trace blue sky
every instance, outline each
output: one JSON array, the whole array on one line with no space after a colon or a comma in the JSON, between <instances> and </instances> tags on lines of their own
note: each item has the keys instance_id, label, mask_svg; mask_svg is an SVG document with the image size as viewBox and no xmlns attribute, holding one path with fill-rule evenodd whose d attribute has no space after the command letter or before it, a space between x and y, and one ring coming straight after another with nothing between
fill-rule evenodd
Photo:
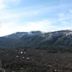
<instances>
[{"instance_id":1,"label":"blue sky","mask_svg":"<svg viewBox=\"0 0 72 72\"><path fill-rule=\"evenodd\" d=\"M68 29L72 30L72 0L0 0L0 36L6 35L9 34L16 32L19 32L17 31L21 32L24 31L22 32L29 31L27 32L31 31L35 31L39 30L40 31L47 32L61 30Z\"/></svg>"}]
</instances>

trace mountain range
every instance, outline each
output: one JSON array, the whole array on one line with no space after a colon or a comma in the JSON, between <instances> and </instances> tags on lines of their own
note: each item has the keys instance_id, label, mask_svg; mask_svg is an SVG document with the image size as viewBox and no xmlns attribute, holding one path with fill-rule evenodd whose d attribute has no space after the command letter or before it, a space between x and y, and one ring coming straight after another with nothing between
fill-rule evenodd
<instances>
[{"instance_id":1,"label":"mountain range","mask_svg":"<svg viewBox=\"0 0 72 72\"><path fill-rule=\"evenodd\" d=\"M61 31L47 32L46 33L38 31L26 32L18 32L8 35L1 37L0 38L0 48L71 48L72 46L72 31L70 30L61 30Z\"/></svg>"}]
</instances>

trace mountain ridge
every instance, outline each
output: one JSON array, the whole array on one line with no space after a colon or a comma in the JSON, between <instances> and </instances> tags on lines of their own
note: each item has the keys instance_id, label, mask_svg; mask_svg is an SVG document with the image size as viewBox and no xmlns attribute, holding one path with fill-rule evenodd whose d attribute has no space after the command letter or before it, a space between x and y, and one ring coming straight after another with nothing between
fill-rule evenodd
<instances>
[{"instance_id":1,"label":"mountain ridge","mask_svg":"<svg viewBox=\"0 0 72 72\"><path fill-rule=\"evenodd\" d=\"M63 48L67 47L71 47L72 45L72 31L70 30L60 30L60 31L46 32L46 33L39 31L25 32L17 32L6 36L0 37L0 48L17 48L21 47L19 48L23 47L26 48L24 47L28 48L26 47L33 48L43 48L56 47L56 46L59 47L63 47Z\"/></svg>"}]
</instances>

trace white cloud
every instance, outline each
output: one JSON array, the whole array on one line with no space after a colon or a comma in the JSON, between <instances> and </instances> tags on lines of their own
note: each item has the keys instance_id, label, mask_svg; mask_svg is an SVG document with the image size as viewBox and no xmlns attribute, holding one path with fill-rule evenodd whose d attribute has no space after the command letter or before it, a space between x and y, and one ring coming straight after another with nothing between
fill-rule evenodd
<instances>
[{"instance_id":1,"label":"white cloud","mask_svg":"<svg viewBox=\"0 0 72 72\"><path fill-rule=\"evenodd\" d=\"M2 23L1 27L0 28L0 36L10 34L10 31L12 33L13 28L13 24L15 23Z\"/></svg>"},{"instance_id":2,"label":"white cloud","mask_svg":"<svg viewBox=\"0 0 72 72\"><path fill-rule=\"evenodd\" d=\"M19 25L21 24L17 24L17 22L13 21L15 22L10 22L4 23L6 22L2 23L2 26L0 28L0 36L2 36L10 34L16 32L24 32L37 31L48 32L60 30L68 29L72 29L72 26L66 25L65 25L62 27L57 26L52 23L51 21L45 20L43 20L39 21L31 22L27 22L24 24Z\"/></svg>"},{"instance_id":3,"label":"white cloud","mask_svg":"<svg viewBox=\"0 0 72 72\"><path fill-rule=\"evenodd\" d=\"M3 20L7 19L5 20L15 18L17 19L21 17L25 18L26 17L32 17L38 15L40 13L37 11L31 11L27 12L29 11L19 12L16 13L12 12L5 11L3 12L4 11L0 12L0 20L1 20L5 19Z\"/></svg>"},{"instance_id":4,"label":"white cloud","mask_svg":"<svg viewBox=\"0 0 72 72\"><path fill-rule=\"evenodd\" d=\"M7 5L13 4L14 5L18 5L19 4L21 0L0 0L0 10L3 9L7 8L9 6Z\"/></svg>"},{"instance_id":5,"label":"white cloud","mask_svg":"<svg viewBox=\"0 0 72 72\"><path fill-rule=\"evenodd\" d=\"M10 33L21 31L21 32L24 31L22 32L28 31L26 32L33 31L39 31L37 30L45 32L50 31L52 31L56 28L47 20L41 20L43 21L32 22L28 22L25 24L21 25L17 25L17 23L15 22L3 23L0 29L0 36L7 35L8 34L12 34Z\"/></svg>"},{"instance_id":6,"label":"white cloud","mask_svg":"<svg viewBox=\"0 0 72 72\"><path fill-rule=\"evenodd\" d=\"M17 25L17 29L20 31L35 31L39 30L42 31L46 31L50 29L47 27L52 27L50 22L47 20L41 20L43 21L32 22L28 22L24 25L20 26L22 25L18 26Z\"/></svg>"},{"instance_id":7,"label":"white cloud","mask_svg":"<svg viewBox=\"0 0 72 72\"><path fill-rule=\"evenodd\" d=\"M4 4L4 0L0 0L0 10L6 7L5 2Z\"/></svg>"}]
</instances>

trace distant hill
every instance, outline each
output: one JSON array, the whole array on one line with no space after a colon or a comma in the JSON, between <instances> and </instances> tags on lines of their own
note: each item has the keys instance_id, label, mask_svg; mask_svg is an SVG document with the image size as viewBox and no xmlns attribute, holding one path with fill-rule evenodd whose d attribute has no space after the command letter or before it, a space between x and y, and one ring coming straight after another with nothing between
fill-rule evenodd
<instances>
[{"instance_id":1,"label":"distant hill","mask_svg":"<svg viewBox=\"0 0 72 72\"><path fill-rule=\"evenodd\" d=\"M45 33L39 31L25 32L21 32L13 33L13 34L1 37L0 38L0 48L24 48L22 47L27 48L71 48L72 46L72 31L70 30L60 30L62 31L58 31Z\"/></svg>"}]
</instances>

